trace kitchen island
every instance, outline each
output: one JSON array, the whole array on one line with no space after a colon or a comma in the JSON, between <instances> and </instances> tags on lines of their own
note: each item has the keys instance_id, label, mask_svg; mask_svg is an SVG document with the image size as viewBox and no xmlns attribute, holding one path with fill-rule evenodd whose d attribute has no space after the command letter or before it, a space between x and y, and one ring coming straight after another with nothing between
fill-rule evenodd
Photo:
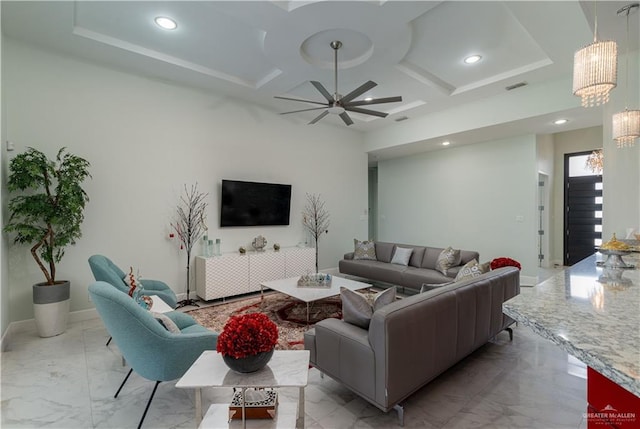
<instances>
[{"instance_id":1,"label":"kitchen island","mask_svg":"<svg viewBox=\"0 0 640 429\"><path fill-rule=\"evenodd\" d=\"M530 327L533 331L553 342L588 366L587 385L587 420L589 428L602 427L640 428L640 269L610 269L600 266L605 257L597 253L530 289L530 293L523 293L502 304L504 313L523 325ZM625 262L640 267L640 254L633 253L623 257Z\"/></svg>"}]
</instances>

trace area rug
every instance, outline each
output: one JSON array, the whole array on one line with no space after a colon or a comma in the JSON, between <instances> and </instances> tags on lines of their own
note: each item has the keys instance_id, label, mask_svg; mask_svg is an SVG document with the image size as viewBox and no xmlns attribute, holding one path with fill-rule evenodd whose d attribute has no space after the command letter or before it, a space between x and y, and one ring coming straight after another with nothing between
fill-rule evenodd
<instances>
[{"instance_id":1,"label":"area rug","mask_svg":"<svg viewBox=\"0 0 640 429\"><path fill-rule=\"evenodd\" d=\"M281 350L300 350L304 349L303 333L312 328L315 323L326 318L342 318L341 300L339 296L332 297L310 303L310 323L306 324L306 303L278 292L272 292L264 295L264 300L259 296L214 305L209 307L193 310L188 312L197 322L209 329L217 332L221 332L226 322L230 316L250 313L261 312L270 317L277 324L279 337L276 349Z\"/></svg>"}]
</instances>

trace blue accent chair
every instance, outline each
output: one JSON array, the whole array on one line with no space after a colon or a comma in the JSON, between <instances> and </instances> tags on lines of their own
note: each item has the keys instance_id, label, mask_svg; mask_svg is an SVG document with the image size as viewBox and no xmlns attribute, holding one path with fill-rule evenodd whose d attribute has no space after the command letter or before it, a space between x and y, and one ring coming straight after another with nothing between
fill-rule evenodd
<instances>
[{"instance_id":1,"label":"blue accent chair","mask_svg":"<svg viewBox=\"0 0 640 429\"><path fill-rule=\"evenodd\" d=\"M90 267L96 281L103 281L111 284L123 292L128 293L130 287L124 282L125 273L108 258L102 255L93 255L88 260ZM141 279L142 286L146 290L148 295L157 295L168 305L172 308L176 308L177 302L176 296L172 289L165 283L157 280Z\"/></svg>"},{"instance_id":2,"label":"blue accent chair","mask_svg":"<svg viewBox=\"0 0 640 429\"><path fill-rule=\"evenodd\" d=\"M180 378L200 355L204 350L216 350L218 334L201 326L189 315L179 312L163 313L176 324L181 333L172 333L161 324L149 311L144 309L131 298L106 282L98 281L89 286L89 294L106 328L113 338L126 362L131 368L114 396L116 398L133 371L145 378L156 382L138 426L141 427L159 383Z\"/></svg>"}]
</instances>

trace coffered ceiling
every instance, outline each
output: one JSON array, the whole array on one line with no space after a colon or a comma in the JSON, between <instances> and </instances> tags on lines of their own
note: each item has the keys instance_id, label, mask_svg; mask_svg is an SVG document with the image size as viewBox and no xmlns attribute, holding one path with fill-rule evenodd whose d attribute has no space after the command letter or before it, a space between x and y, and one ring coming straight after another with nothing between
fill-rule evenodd
<instances>
[{"instance_id":1,"label":"coffered ceiling","mask_svg":"<svg viewBox=\"0 0 640 429\"><path fill-rule=\"evenodd\" d=\"M331 40L341 40L344 46L339 50L339 93L346 94L369 79L379 84L359 98L402 95L403 102L377 105L370 108L390 113L386 119L352 113L353 129L368 132L393 125L404 116L410 121L432 113L504 94L510 86L525 83L529 87L564 78L570 79L574 52L593 40L594 3L573 1L390 1L88 1L66 2L2 1L2 30L6 36L120 69L200 89L211 90L261 105L275 114L315 106L273 98L279 96L325 101L309 81L318 80L332 93L334 88ZM599 38L614 38L625 49L625 21L615 12L629 2L600 1L598 5ZM578 98L571 112L573 128L601 123L597 109L581 109ZM177 30L164 30L153 23L157 16L170 17L177 22ZM638 50L638 13L632 16L631 51ZM319 113L312 111L286 116L292 121L305 124ZM540 120L538 133L559 131L549 126L551 116ZM329 115L321 122L341 127L345 126L338 116ZM474 53L483 57L474 65L464 64L463 59Z\"/></svg>"}]
</instances>

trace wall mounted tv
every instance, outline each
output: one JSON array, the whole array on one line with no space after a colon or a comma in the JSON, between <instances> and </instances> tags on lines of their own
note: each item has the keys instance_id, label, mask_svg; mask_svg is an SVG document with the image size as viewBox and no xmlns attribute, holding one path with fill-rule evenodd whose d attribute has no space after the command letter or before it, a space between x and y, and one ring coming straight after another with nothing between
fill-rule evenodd
<instances>
[{"instance_id":1,"label":"wall mounted tv","mask_svg":"<svg viewBox=\"0 0 640 429\"><path fill-rule=\"evenodd\" d=\"M227 180L222 180L221 193L221 204L220 227L248 226L289 225L291 192L291 185Z\"/></svg>"}]
</instances>

